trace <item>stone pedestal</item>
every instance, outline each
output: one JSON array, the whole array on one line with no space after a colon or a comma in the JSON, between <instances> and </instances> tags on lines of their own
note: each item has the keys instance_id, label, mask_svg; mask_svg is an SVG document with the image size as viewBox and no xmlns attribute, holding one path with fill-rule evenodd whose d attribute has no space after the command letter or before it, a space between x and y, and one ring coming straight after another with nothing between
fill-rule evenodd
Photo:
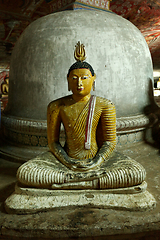
<instances>
[{"instance_id":1,"label":"stone pedestal","mask_svg":"<svg viewBox=\"0 0 160 240\"><path fill-rule=\"evenodd\" d=\"M156 201L152 195L146 190L147 185L145 181L142 184L134 187L114 189L98 190L52 190L28 188L21 187L17 184L15 188L15 192L6 200L5 204L5 208L8 213L23 214L28 214L45 211L48 211L52 209L73 206L77 207L84 206L92 208L99 208L103 209L105 208L121 210L142 211L153 209L156 205Z\"/></svg>"}]
</instances>

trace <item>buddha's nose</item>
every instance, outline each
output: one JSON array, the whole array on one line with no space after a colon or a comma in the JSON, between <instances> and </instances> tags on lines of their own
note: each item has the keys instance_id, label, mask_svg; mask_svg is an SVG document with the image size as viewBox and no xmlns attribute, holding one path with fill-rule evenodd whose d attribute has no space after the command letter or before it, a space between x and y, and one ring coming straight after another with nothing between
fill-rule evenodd
<instances>
[{"instance_id":1,"label":"buddha's nose","mask_svg":"<svg viewBox=\"0 0 160 240\"><path fill-rule=\"evenodd\" d=\"M78 86L81 86L82 85L82 81L80 76L78 79Z\"/></svg>"}]
</instances>

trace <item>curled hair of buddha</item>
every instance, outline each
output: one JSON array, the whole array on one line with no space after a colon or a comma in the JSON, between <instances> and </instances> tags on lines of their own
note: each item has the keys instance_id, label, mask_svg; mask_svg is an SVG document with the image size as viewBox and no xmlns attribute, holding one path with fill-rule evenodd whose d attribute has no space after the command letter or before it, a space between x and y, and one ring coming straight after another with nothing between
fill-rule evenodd
<instances>
[{"instance_id":1,"label":"curled hair of buddha","mask_svg":"<svg viewBox=\"0 0 160 240\"><path fill-rule=\"evenodd\" d=\"M75 69L89 69L93 77L94 75L94 71L92 67L89 63L85 62L77 61L79 62L75 62L70 68L68 72L68 75L66 76L69 76L70 72Z\"/></svg>"}]
</instances>

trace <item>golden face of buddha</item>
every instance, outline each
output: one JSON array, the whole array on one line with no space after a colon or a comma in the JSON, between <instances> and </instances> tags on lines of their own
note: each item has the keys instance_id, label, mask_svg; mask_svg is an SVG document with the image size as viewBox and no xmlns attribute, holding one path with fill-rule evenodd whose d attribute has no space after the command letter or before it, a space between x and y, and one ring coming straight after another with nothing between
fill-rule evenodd
<instances>
[{"instance_id":1,"label":"golden face of buddha","mask_svg":"<svg viewBox=\"0 0 160 240\"><path fill-rule=\"evenodd\" d=\"M88 96L86 95L90 94L93 84L94 80L95 80L95 76L92 76L92 75L89 69L73 69L70 73L68 77L67 76L69 87L69 88L73 93L76 96Z\"/></svg>"}]
</instances>

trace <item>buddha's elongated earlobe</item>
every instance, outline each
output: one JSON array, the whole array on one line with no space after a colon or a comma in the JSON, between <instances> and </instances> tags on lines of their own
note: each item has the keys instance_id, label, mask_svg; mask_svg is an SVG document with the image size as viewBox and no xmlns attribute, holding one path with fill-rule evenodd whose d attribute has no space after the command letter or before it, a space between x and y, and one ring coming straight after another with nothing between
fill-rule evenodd
<instances>
[{"instance_id":1,"label":"buddha's elongated earlobe","mask_svg":"<svg viewBox=\"0 0 160 240\"><path fill-rule=\"evenodd\" d=\"M92 89L93 87L93 91L95 91L95 80L93 83Z\"/></svg>"}]
</instances>

